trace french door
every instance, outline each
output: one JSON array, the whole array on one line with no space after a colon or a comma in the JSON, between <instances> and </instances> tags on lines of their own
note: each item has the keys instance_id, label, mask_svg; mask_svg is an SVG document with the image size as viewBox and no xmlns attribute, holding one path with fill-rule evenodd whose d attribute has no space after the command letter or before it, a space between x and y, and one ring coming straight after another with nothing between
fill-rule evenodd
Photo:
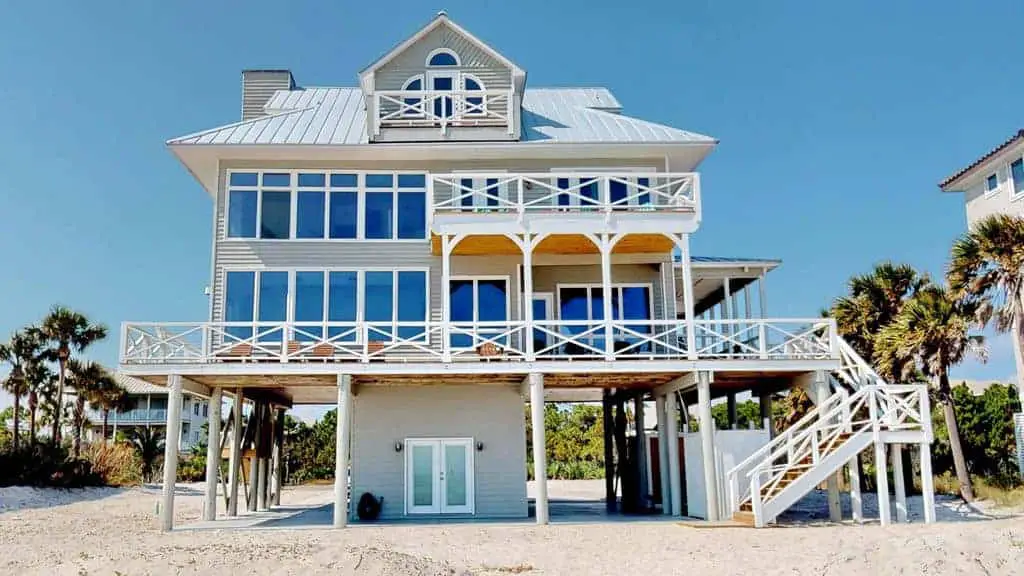
<instances>
[{"instance_id":1,"label":"french door","mask_svg":"<svg viewBox=\"0 0 1024 576\"><path fill-rule=\"evenodd\" d=\"M408 514L474 514L474 483L473 440L469 438L453 439L406 439L406 508Z\"/></svg>"}]
</instances>

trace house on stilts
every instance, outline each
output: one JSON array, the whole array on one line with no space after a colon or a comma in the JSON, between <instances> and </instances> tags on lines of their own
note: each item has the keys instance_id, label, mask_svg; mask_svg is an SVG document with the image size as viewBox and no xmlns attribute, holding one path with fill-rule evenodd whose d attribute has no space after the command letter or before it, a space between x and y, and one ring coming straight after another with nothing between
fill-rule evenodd
<instances>
[{"instance_id":1,"label":"house on stilts","mask_svg":"<svg viewBox=\"0 0 1024 576\"><path fill-rule=\"evenodd\" d=\"M249 481L250 509L270 508L280 499L282 415L296 404L338 405L334 525L357 521L354 501L366 491L383 498L381 518L535 518L540 525L559 518L547 500L544 403L590 399L604 404L607 464L614 458L612 432L628 404L638 424L618 459L631 479L628 506L671 515L766 525L817 485L828 483L832 516L839 518L839 475L865 450L875 454L879 495L887 504L892 459L897 519L906 519L901 450L913 444L921 454L926 522L934 519L929 452L932 434L926 387L887 385L843 340L829 318L776 318L768 315L765 278L779 261L693 256L689 247L702 219L700 164L717 144L711 137L628 116L607 88L548 88L527 86L525 70L442 14L359 73L357 87L302 87L288 70L245 70L242 75L242 119L235 123L172 139L167 146L214 202L209 319L195 322L125 322L122 327L119 370L168 389L167 431L176 437L183 391L210 399L210 448L206 520L215 520L217 483L224 481L228 516L239 514L239 483ZM771 395L798 386L807 390L817 407L785 431L714 429L711 401L726 397L734 423L737 394L759 397L765 424L770 420ZM172 528L176 451L168 448L162 526ZM248 431L236 409L221 428L223 397L247 406ZM532 446L536 496L527 498L527 444ZM852 515L862 517L857 473L851 476ZM221 453L230 461L228 478L217 478ZM890 506L882 505L881 522L890 522ZM609 505L616 501L609 469ZM530 405L529 438L523 405Z\"/></svg>"}]
</instances>

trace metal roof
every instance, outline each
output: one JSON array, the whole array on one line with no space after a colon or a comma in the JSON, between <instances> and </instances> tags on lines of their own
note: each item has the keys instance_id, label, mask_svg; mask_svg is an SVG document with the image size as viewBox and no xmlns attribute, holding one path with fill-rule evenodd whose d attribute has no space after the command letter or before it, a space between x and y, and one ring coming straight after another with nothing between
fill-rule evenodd
<instances>
[{"instance_id":1,"label":"metal roof","mask_svg":"<svg viewBox=\"0 0 1024 576\"><path fill-rule=\"evenodd\" d=\"M364 103L361 89L353 87L327 87L277 91L264 107L271 115L199 132L170 140L168 145L254 144L283 145L368 145ZM711 144L717 142L710 137L611 112L622 106L606 88L542 88L525 90L522 117L522 142L573 143L688 143Z\"/></svg>"},{"instance_id":2,"label":"metal roof","mask_svg":"<svg viewBox=\"0 0 1024 576\"><path fill-rule=\"evenodd\" d=\"M782 261L778 259L752 258L721 257L709 256L691 256L691 263L724 264L735 264L739 265L754 264L761 264L773 266L779 265ZM679 256L674 256L674 261L679 261Z\"/></svg>"},{"instance_id":3,"label":"metal roof","mask_svg":"<svg viewBox=\"0 0 1024 576\"><path fill-rule=\"evenodd\" d=\"M120 387L130 394L167 394L167 388L155 385L135 377L118 372L114 374L116 380Z\"/></svg>"}]
</instances>

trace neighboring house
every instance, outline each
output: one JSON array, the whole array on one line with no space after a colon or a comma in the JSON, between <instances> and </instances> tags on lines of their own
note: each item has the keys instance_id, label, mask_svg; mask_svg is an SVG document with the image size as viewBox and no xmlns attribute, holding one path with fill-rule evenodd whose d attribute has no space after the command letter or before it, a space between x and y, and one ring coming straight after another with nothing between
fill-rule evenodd
<instances>
[{"instance_id":1,"label":"neighboring house","mask_svg":"<svg viewBox=\"0 0 1024 576\"><path fill-rule=\"evenodd\" d=\"M266 507L266 485L279 478L280 418L295 404L338 405L337 478L350 480L354 502L366 491L383 498L382 518L423 517L548 518L542 408L545 401L603 400L608 424L615 404L630 403L642 423L644 400L654 400L662 438L680 437L682 443L661 441L656 455L638 447L632 463L639 472L656 460L660 491L641 485L640 498L667 514L715 519L732 516L762 525L871 446L882 463L889 442L918 443L927 460L931 431L923 386L888 389L839 337L830 318L768 318L764 279L778 260L690 256L690 238L703 219L699 165L717 144L711 137L629 116L609 88L528 88L524 70L442 14L358 74L358 87L301 87L288 70L249 70L242 73L242 121L170 140L167 145L214 201L210 316L199 322L128 322L123 325L120 370L172 390L252 400L258 424L244 429L254 443L250 509ZM768 430L712 430L710 399L751 391L770 415L770 394L795 386L809 387L822 405L789 434L770 440ZM357 513L341 485L336 491L334 525L343 525ZM679 407L694 407L702 431L684 434L676 425ZM534 445L537 499L526 499L527 440ZM173 486L165 488L164 527L170 529ZM525 437L524 400L531 404L532 437ZM855 423L849 418L870 404L873 418ZM884 464L878 482L888 499ZM237 473L228 492L237 495Z\"/></svg>"},{"instance_id":2,"label":"neighboring house","mask_svg":"<svg viewBox=\"0 0 1024 576\"><path fill-rule=\"evenodd\" d=\"M129 434L131 430L139 428L154 428L165 432L167 423L168 389L162 386L157 386L140 379L119 373L115 375L119 384L127 393L126 408L121 410L111 410L107 416L107 436L111 437L121 434ZM180 417L179 451L186 451L206 440L203 428L208 419L209 403L207 399L187 393L182 395L182 407ZM100 439L104 416L102 412L87 408L86 415L91 439Z\"/></svg>"},{"instance_id":3,"label":"neighboring house","mask_svg":"<svg viewBox=\"0 0 1024 576\"><path fill-rule=\"evenodd\" d=\"M1024 215L1024 128L1000 145L942 181L939 185L943 192L963 193L969 227L990 215L1001 213L1016 215Z\"/></svg>"}]
</instances>

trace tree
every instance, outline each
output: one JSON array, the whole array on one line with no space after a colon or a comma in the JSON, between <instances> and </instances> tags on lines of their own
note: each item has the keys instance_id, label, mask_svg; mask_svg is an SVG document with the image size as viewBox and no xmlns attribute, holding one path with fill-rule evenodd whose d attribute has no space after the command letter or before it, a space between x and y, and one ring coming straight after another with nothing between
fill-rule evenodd
<instances>
[{"instance_id":1,"label":"tree","mask_svg":"<svg viewBox=\"0 0 1024 576\"><path fill-rule=\"evenodd\" d=\"M1017 389L1019 394L1024 394L1024 217L1001 214L991 216L977 223L974 227L955 242L952 248L952 257L947 272L949 284L958 296L973 299L978 302L978 319L984 324L993 324L999 333L1011 332L1013 337L1017 376Z\"/></svg>"},{"instance_id":2,"label":"tree","mask_svg":"<svg viewBox=\"0 0 1024 576\"><path fill-rule=\"evenodd\" d=\"M128 433L128 438L138 454L142 463L142 474L145 481L151 483L156 465L164 450L165 441L163 435L160 431L149 428L137 428Z\"/></svg>"},{"instance_id":3,"label":"tree","mask_svg":"<svg viewBox=\"0 0 1024 576\"><path fill-rule=\"evenodd\" d=\"M28 380L40 362L43 349L43 342L38 330L31 326L13 334L8 344L0 344L0 360L11 365L10 373L4 382L4 389L12 394L14 411L13 418L14 430L12 440L12 446L14 450L18 450L21 431L21 398L28 392Z\"/></svg>"},{"instance_id":4,"label":"tree","mask_svg":"<svg viewBox=\"0 0 1024 576\"><path fill-rule=\"evenodd\" d=\"M61 305L55 305L43 320L41 330L46 339L51 342L50 357L58 362L58 384L55 403L54 419L52 425L52 436L54 445L60 444L60 429L67 365L73 351L82 352L92 344L105 338L108 330L104 325L91 322L86 316Z\"/></svg>"},{"instance_id":5,"label":"tree","mask_svg":"<svg viewBox=\"0 0 1024 576\"><path fill-rule=\"evenodd\" d=\"M72 358L67 365L69 386L75 390L76 399L73 411L74 437L73 451L76 458L80 455L81 447L82 433L86 418L85 409L87 402L96 406L105 405L113 405L117 400L119 387L111 374L101 365L95 362L82 362Z\"/></svg>"},{"instance_id":6,"label":"tree","mask_svg":"<svg viewBox=\"0 0 1024 576\"><path fill-rule=\"evenodd\" d=\"M40 423L38 418L39 402L40 397L47 398L56 391L56 377L45 362L38 362L27 375L28 401L28 408L30 443L35 445L37 436L38 427Z\"/></svg>"},{"instance_id":7,"label":"tree","mask_svg":"<svg viewBox=\"0 0 1024 576\"><path fill-rule=\"evenodd\" d=\"M984 361L986 356L983 337L972 333L977 312L974 302L955 298L949 289L936 285L929 285L919 291L908 301L892 323L885 327L878 336L878 361L887 371L903 370L903 378L916 369L920 369L935 385L939 400L942 405L952 454L962 496L967 501L972 501L974 496L958 430L948 371L950 367L959 364L971 353ZM902 360L908 357L915 359L914 365L906 365Z\"/></svg>"}]
</instances>

